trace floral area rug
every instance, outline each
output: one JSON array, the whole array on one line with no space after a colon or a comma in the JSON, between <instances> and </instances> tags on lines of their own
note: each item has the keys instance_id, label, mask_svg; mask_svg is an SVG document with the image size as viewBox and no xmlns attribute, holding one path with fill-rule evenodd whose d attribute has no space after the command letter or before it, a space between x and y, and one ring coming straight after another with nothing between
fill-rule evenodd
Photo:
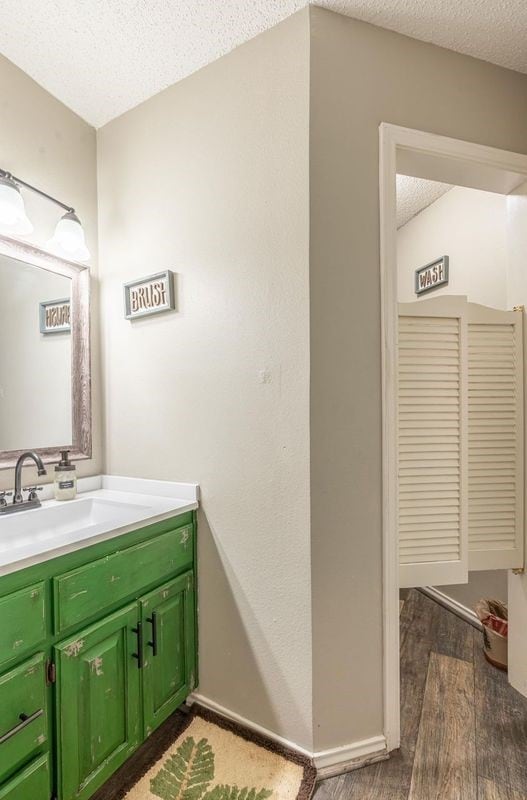
<instances>
[{"instance_id":1,"label":"floral area rug","mask_svg":"<svg viewBox=\"0 0 527 800\"><path fill-rule=\"evenodd\" d=\"M316 772L309 759L286 749L199 707L195 707L184 728L137 782L122 797L129 800L310 800L315 786Z\"/></svg>"}]
</instances>

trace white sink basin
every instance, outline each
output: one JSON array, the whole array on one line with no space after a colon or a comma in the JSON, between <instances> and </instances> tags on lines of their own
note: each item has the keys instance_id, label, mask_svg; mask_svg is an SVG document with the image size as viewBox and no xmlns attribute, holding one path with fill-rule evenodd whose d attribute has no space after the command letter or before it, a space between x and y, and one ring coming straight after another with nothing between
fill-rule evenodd
<instances>
[{"instance_id":1,"label":"white sink basin","mask_svg":"<svg viewBox=\"0 0 527 800\"><path fill-rule=\"evenodd\" d=\"M48 539L67 536L72 533L89 535L93 529L108 525L119 527L133 522L137 517L149 511L150 506L137 503L125 502L90 497L73 501L49 504L45 504L40 508L0 517L0 552L24 546L29 542L43 542Z\"/></svg>"}]
</instances>

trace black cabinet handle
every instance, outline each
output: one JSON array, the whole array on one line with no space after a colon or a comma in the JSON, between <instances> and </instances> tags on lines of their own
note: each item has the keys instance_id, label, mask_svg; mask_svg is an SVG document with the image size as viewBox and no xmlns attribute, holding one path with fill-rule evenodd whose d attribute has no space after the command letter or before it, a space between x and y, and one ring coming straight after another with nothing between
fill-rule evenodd
<instances>
[{"instance_id":1,"label":"black cabinet handle","mask_svg":"<svg viewBox=\"0 0 527 800\"><path fill-rule=\"evenodd\" d=\"M39 709L29 716L23 713L19 715L20 722L10 730L0 737L0 744L4 743L20 732L32 722L43 715L45 710Z\"/></svg>"},{"instance_id":2,"label":"black cabinet handle","mask_svg":"<svg viewBox=\"0 0 527 800\"><path fill-rule=\"evenodd\" d=\"M152 648L153 656L157 656L158 652L158 644L157 621L157 612L153 610L151 617L147 618L147 621L151 624L152 628L152 641L148 641L148 645Z\"/></svg>"},{"instance_id":3,"label":"black cabinet handle","mask_svg":"<svg viewBox=\"0 0 527 800\"><path fill-rule=\"evenodd\" d=\"M137 653L132 653L132 657L138 660L138 668L142 669L144 665L143 650L143 634L142 623L138 622L136 628L132 628L132 632L137 635Z\"/></svg>"}]
</instances>

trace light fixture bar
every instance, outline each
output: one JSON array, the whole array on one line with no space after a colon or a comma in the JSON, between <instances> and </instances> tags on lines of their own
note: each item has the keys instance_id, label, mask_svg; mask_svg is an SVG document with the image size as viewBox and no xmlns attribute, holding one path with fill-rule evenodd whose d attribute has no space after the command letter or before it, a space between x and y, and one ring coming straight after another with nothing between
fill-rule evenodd
<instances>
[{"instance_id":1,"label":"light fixture bar","mask_svg":"<svg viewBox=\"0 0 527 800\"><path fill-rule=\"evenodd\" d=\"M74 208L63 203L51 195L19 178L11 173L0 168L0 177L7 178L41 196L54 203L69 213L74 213Z\"/></svg>"}]
</instances>

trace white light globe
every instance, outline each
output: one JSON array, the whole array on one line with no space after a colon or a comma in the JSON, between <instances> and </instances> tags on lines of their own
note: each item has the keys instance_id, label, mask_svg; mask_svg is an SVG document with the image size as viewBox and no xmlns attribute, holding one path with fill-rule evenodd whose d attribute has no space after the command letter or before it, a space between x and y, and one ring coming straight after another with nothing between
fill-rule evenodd
<instances>
[{"instance_id":1,"label":"white light globe","mask_svg":"<svg viewBox=\"0 0 527 800\"><path fill-rule=\"evenodd\" d=\"M0 226L8 232L14 234L26 235L32 232L33 227L26 214L23 198L17 185L9 176L0 177Z\"/></svg>"},{"instance_id":2,"label":"white light globe","mask_svg":"<svg viewBox=\"0 0 527 800\"><path fill-rule=\"evenodd\" d=\"M53 252L78 261L87 261L90 257L90 253L86 245L84 232L80 221L74 212L68 212L58 222L52 239L48 242L48 246Z\"/></svg>"}]
</instances>

